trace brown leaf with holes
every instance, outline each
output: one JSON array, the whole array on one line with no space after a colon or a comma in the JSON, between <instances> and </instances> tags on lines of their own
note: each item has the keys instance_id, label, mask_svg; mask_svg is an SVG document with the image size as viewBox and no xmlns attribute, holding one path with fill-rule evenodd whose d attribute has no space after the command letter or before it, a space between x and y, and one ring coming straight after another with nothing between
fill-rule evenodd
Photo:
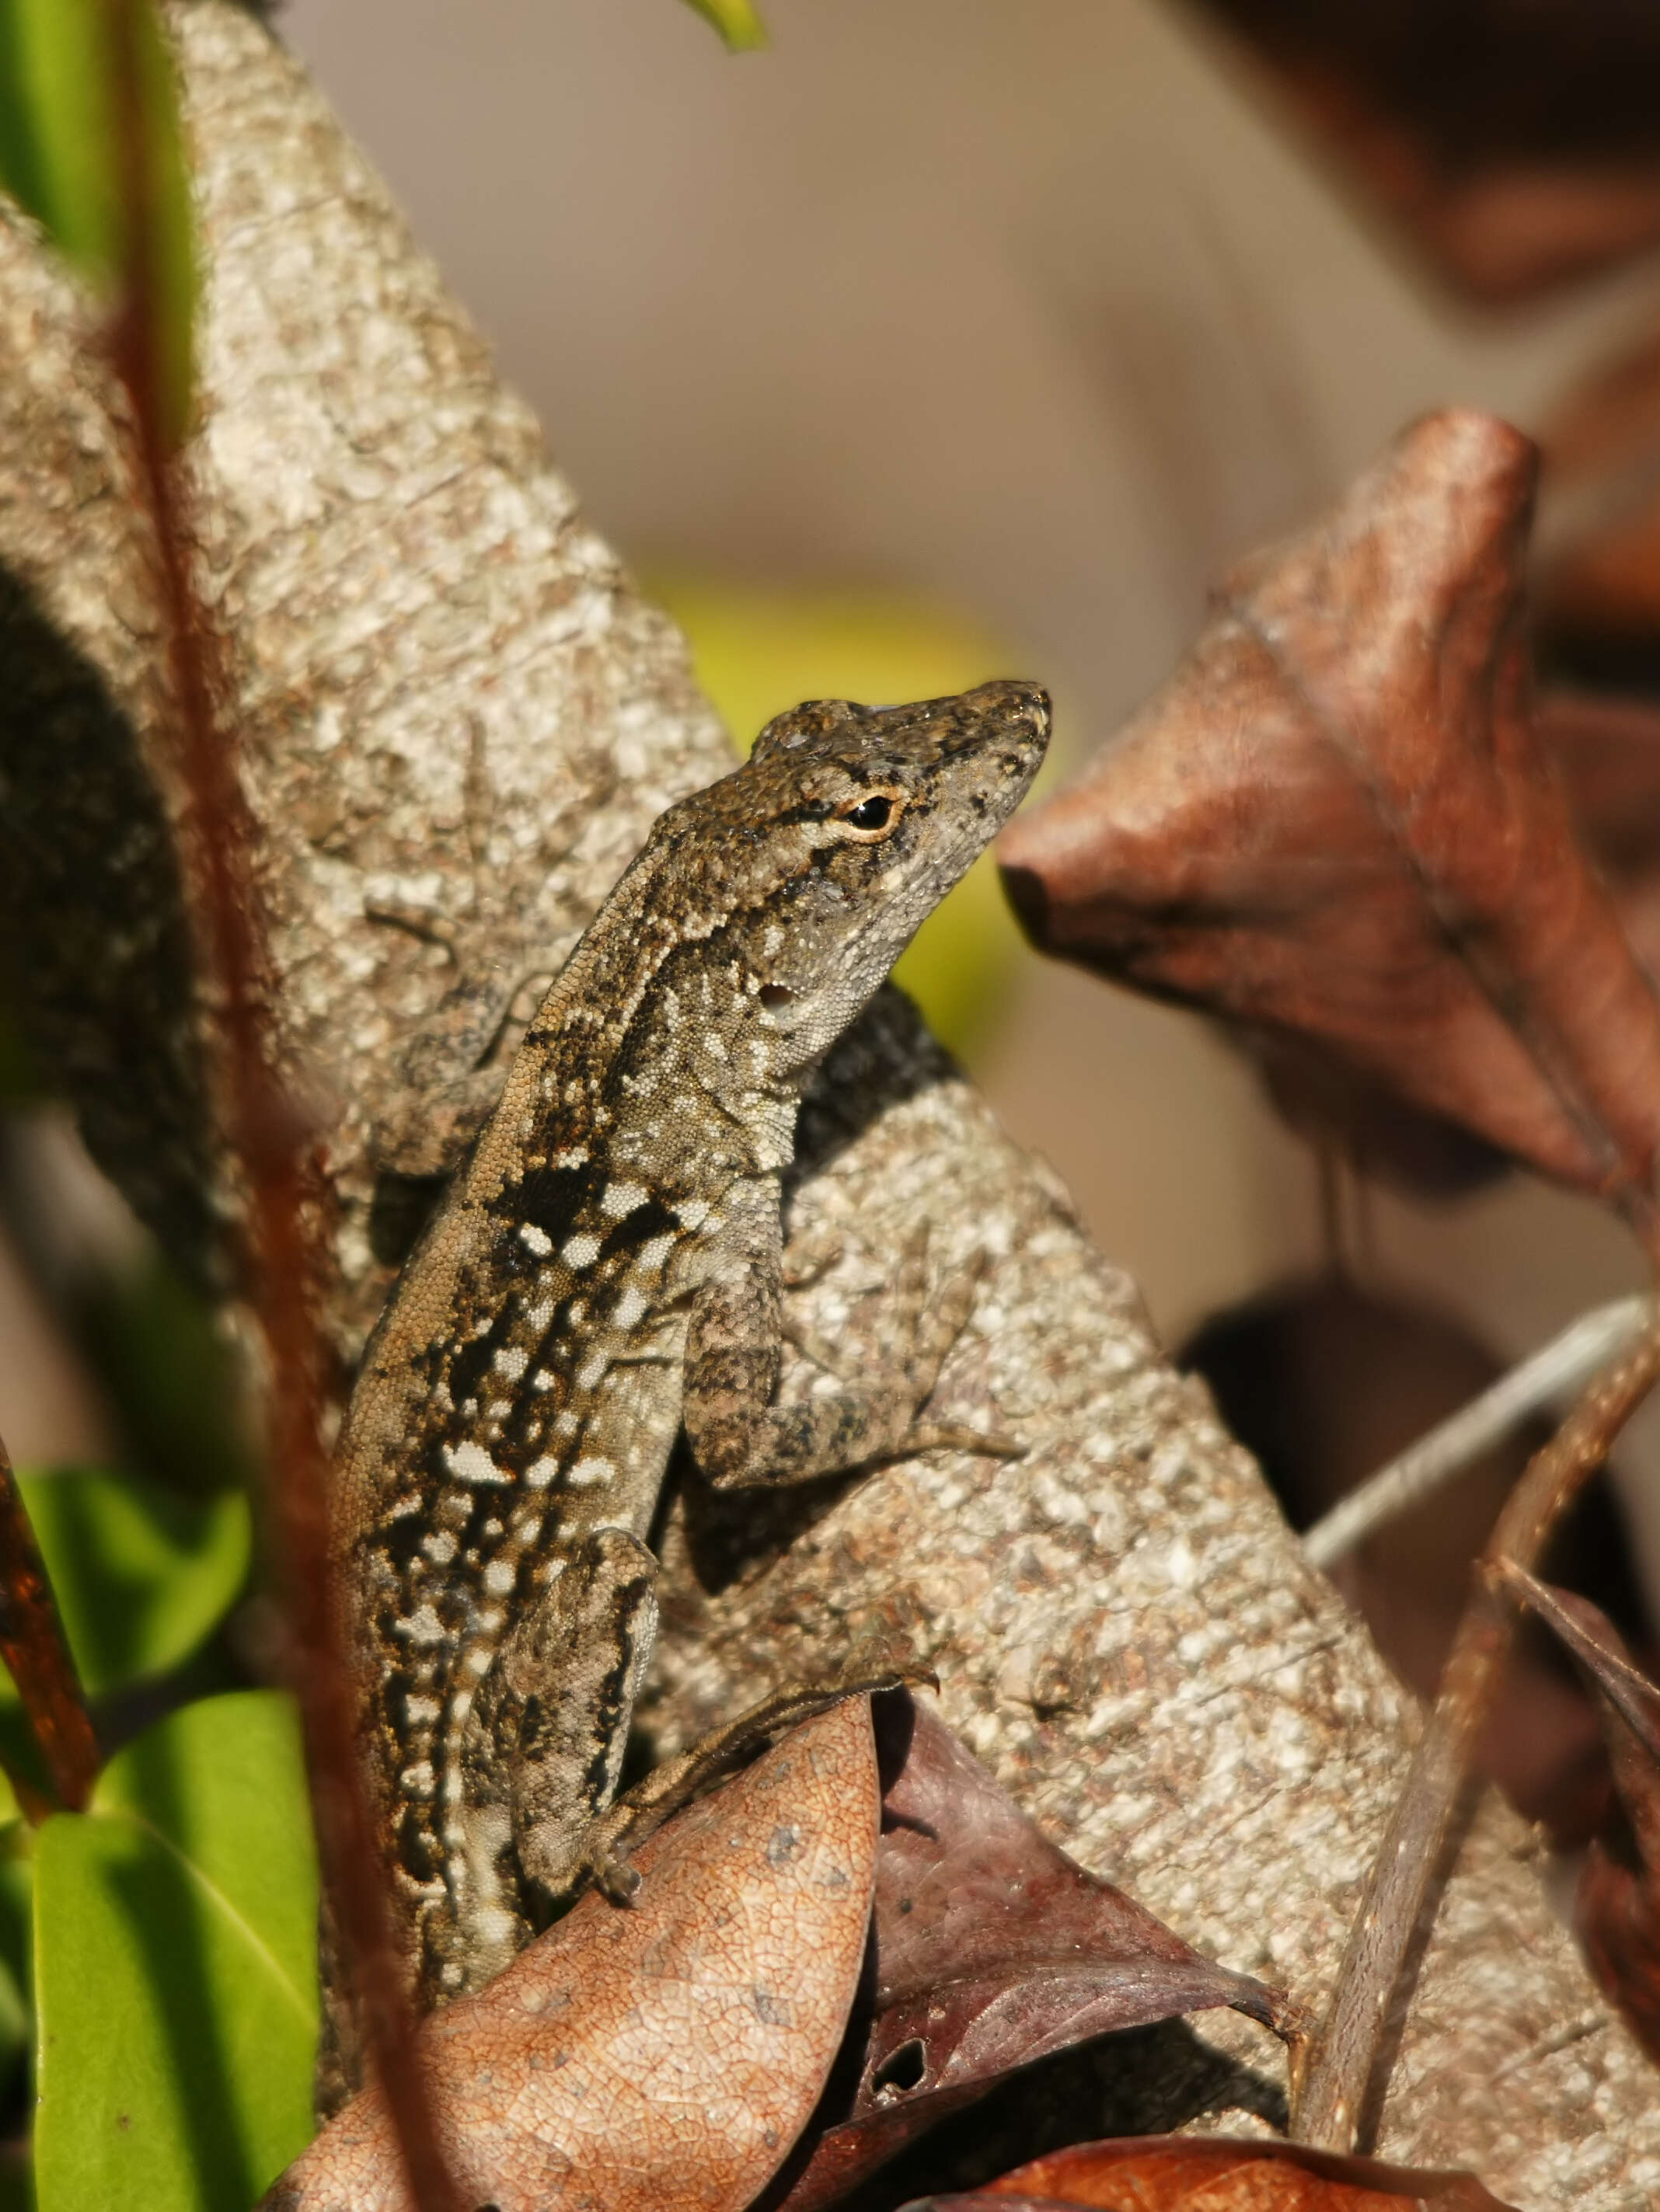
<instances>
[{"instance_id":1,"label":"brown leaf with holes","mask_svg":"<svg viewBox=\"0 0 1660 2212\"><path fill-rule=\"evenodd\" d=\"M1469 2173L1400 2168L1359 2156L1344 2156L1273 2142L1166 2136L1120 2139L1077 2146L1031 2162L976 2191L915 2201L903 2212L1073 2212L1073 2208L1102 2208L1102 2212L1402 2212L1402 2205L1425 2207L1425 2212L1512 2212Z\"/></svg>"},{"instance_id":2,"label":"brown leaf with holes","mask_svg":"<svg viewBox=\"0 0 1660 2212\"><path fill-rule=\"evenodd\" d=\"M1083 1870L1043 1836L928 1708L902 1693L878 1703L878 1725L886 1782L876 1878L873 1960L822 2106L766 2205L778 2212L806 2212L831 2202L934 2124L987 2092L1014 2069L1108 2032L1227 2004L1288 2035L1296 2025L1286 2000L1258 1982L1207 1962L1122 1893Z\"/></svg>"},{"instance_id":3,"label":"brown leaf with holes","mask_svg":"<svg viewBox=\"0 0 1660 2212\"><path fill-rule=\"evenodd\" d=\"M1660 1689L1633 1665L1621 1636L1598 1607L1572 1592L1546 1584L1507 1560L1499 1563L1504 1583L1554 1631L1585 1672L1596 1695L1621 1812L1607 1831L1590 1845L1576 1891L1574 1922L1594 1974L1651 2058L1660 2064Z\"/></svg>"},{"instance_id":4,"label":"brown leaf with holes","mask_svg":"<svg viewBox=\"0 0 1660 2212\"><path fill-rule=\"evenodd\" d=\"M1519 299L1627 257L1660 238L1660 131L1650 91L1660 58L1660 20L1652 9L1614 0L1208 0L1209 10L1250 44L1330 155L1389 212L1444 281L1487 301Z\"/></svg>"},{"instance_id":5,"label":"brown leaf with holes","mask_svg":"<svg viewBox=\"0 0 1660 2212\"><path fill-rule=\"evenodd\" d=\"M866 1698L856 1698L806 1723L716 1796L690 1809L639 1850L639 1898L624 1911L591 1893L477 1996L455 2002L422 2029L435 2113L467 2203L522 2212L604 2205L608 2212L738 2212L767 2183L813 2109L840 2042L866 1943L879 1813L879 1784ZM408 2212L380 2095L372 2089L347 2106L268 2195L265 2212Z\"/></svg>"},{"instance_id":6,"label":"brown leaf with holes","mask_svg":"<svg viewBox=\"0 0 1660 2212\"><path fill-rule=\"evenodd\" d=\"M1387 1091L1568 1183L1619 1200L1651 1246L1660 1119L1660 1008L1608 894L1576 840L1562 781L1532 730L1521 585L1537 458L1527 439L1493 417L1456 411L1426 417L1402 434L1316 526L1234 571L1207 630L1177 674L1065 790L1015 820L999 843L1005 882L1029 933L1041 946L1152 994L1207 1007L1248 1042L1336 1085Z\"/></svg>"}]
</instances>

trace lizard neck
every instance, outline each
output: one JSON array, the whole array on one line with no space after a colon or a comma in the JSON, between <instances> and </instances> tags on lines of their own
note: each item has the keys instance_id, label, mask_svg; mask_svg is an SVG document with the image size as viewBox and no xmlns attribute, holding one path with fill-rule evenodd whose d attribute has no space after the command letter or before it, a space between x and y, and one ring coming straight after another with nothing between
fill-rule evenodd
<instances>
[{"instance_id":1,"label":"lizard neck","mask_svg":"<svg viewBox=\"0 0 1660 2212\"><path fill-rule=\"evenodd\" d=\"M780 1174L792 1161L801 1094L823 1051L790 1048L784 1009L771 1006L748 952L768 933L768 899L755 897L721 912L690 913L672 899L673 871L648 850L554 982L526 1033L477 1165L490 1182L517 1169L532 1185L537 1170L561 1163L634 1176L665 1198L697 1194L739 1176Z\"/></svg>"}]
</instances>

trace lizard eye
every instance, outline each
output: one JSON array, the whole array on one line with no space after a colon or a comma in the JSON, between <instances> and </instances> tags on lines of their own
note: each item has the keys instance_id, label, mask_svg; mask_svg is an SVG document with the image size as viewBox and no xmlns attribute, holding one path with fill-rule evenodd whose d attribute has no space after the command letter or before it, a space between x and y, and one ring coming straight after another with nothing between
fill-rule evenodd
<instances>
[{"instance_id":1,"label":"lizard eye","mask_svg":"<svg viewBox=\"0 0 1660 2212\"><path fill-rule=\"evenodd\" d=\"M836 819L846 832L850 832L860 842L877 842L895 827L903 811L903 798L897 793L875 791L839 810Z\"/></svg>"}]
</instances>

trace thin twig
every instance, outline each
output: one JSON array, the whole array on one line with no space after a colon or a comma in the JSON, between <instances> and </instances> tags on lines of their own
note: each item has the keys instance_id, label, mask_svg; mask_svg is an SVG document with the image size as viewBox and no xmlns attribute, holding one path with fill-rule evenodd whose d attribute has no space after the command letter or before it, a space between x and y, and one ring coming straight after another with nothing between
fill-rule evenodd
<instances>
[{"instance_id":1,"label":"thin twig","mask_svg":"<svg viewBox=\"0 0 1660 2212\"><path fill-rule=\"evenodd\" d=\"M1372 2118L1383 2056L1395 2023L1396 2001L1416 1943L1426 1938L1474 1741L1511 1641L1513 1615L1493 1585L1494 1564L1504 1556L1526 1567L1534 1563L1566 1509L1605 1457L1613 1440L1660 1376L1660 1318L1651 1310L1643 1334L1595 1379L1554 1438L1533 1457L1498 1520L1481 1561L1430 1715L1352 1927L1329 2010L1315 2038L1292 2117L1294 2139L1323 2148L1348 2151Z\"/></svg>"},{"instance_id":2,"label":"thin twig","mask_svg":"<svg viewBox=\"0 0 1660 2212\"><path fill-rule=\"evenodd\" d=\"M54 1808L84 1809L99 1765L98 1745L50 1580L8 1453L0 1442L0 1658L11 1675L55 1794L58 1805L44 1804L22 1778L8 1773L21 1807L33 1822Z\"/></svg>"},{"instance_id":3,"label":"thin twig","mask_svg":"<svg viewBox=\"0 0 1660 2212\"><path fill-rule=\"evenodd\" d=\"M1548 1343L1383 1467L1304 1532L1301 1540L1304 1556L1315 1565L1326 1571L1381 1526L1406 1512L1461 1473L1526 1419L1584 1382L1651 1322L1657 1308L1653 1296L1637 1294L1598 1307L1580 1316Z\"/></svg>"},{"instance_id":4,"label":"thin twig","mask_svg":"<svg viewBox=\"0 0 1660 2212\"><path fill-rule=\"evenodd\" d=\"M151 522L155 585L166 624L182 834L198 947L216 1002L222 1109L228 1146L241 1176L246 1284L268 1349L270 1494L286 1582L292 1663L324 1875L349 1957L370 2059L393 2123L416 2212L460 2212L423 2083L411 2010L391 1939L383 1857L357 1766L350 1669L331 1591L327 1540L326 1357L317 1324L313 1294L325 1277L324 1184L311 1139L278 1074L278 1051L262 986L271 969L252 863L253 831L239 781L232 736L219 710L223 644L195 586L187 489L166 435L153 317L149 170L144 152L139 27L134 0L105 0L105 19L122 160L127 252L122 299L110 334L113 364L131 404L138 489Z\"/></svg>"}]
</instances>

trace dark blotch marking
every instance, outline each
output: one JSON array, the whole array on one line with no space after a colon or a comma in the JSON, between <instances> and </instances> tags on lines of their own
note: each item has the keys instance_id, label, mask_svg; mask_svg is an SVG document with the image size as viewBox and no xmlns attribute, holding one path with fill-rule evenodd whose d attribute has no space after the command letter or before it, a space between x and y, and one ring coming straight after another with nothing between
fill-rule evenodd
<instances>
[{"instance_id":1,"label":"dark blotch marking","mask_svg":"<svg viewBox=\"0 0 1660 2212\"><path fill-rule=\"evenodd\" d=\"M396 1856L402 1868L413 1881L423 1885L438 1878L444 1870L441 1850L433 1826L430 1809L425 1802L406 1801L398 1822L395 1841Z\"/></svg>"},{"instance_id":2,"label":"dark blotch marking","mask_svg":"<svg viewBox=\"0 0 1660 2212\"><path fill-rule=\"evenodd\" d=\"M654 1194L606 1231L598 1263L601 1267L659 1237L678 1230L677 1217L659 1196Z\"/></svg>"},{"instance_id":3,"label":"dark blotch marking","mask_svg":"<svg viewBox=\"0 0 1660 2212\"><path fill-rule=\"evenodd\" d=\"M416 1731L410 1725L407 1711L407 1698L417 1688L416 1677L406 1668L399 1668L387 1674L383 1692L387 1714L401 1743L412 1741Z\"/></svg>"},{"instance_id":4,"label":"dark blotch marking","mask_svg":"<svg viewBox=\"0 0 1660 2212\"><path fill-rule=\"evenodd\" d=\"M375 1547L393 1570L401 1587L407 1587L424 1538L429 1531L424 1516L418 1513L405 1513L383 1523L376 1533Z\"/></svg>"},{"instance_id":5,"label":"dark blotch marking","mask_svg":"<svg viewBox=\"0 0 1660 2212\"><path fill-rule=\"evenodd\" d=\"M609 1749L627 1711L627 1687L635 1657L635 1639L631 1634L619 1637L617 1659L599 1684L594 1710L599 1723L593 1731L594 1753L584 1772L581 1786L584 1802L597 1809L604 1801L610 1782ZM642 1574L620 1585L616 1616L620 1621L632 1619L644 1600L654 1593L654 1577Z\"/></svg>"},{"instance_id":6,"label":"dark blotch marking","mask_svg":"<svg viewBox=\"0 0 1660 2212\"><path fill-rule=\"evenodd\" d=\"M584 1201L594 1187L594 1171L592 1166L556 1168L544 1162L530 1166L520 1182L508 1181L490 1202L489 1210L515 1236L520 1224L528 1222L541 1229L557 1249L575 1226Z\"/></svg>"}]
</instances>

